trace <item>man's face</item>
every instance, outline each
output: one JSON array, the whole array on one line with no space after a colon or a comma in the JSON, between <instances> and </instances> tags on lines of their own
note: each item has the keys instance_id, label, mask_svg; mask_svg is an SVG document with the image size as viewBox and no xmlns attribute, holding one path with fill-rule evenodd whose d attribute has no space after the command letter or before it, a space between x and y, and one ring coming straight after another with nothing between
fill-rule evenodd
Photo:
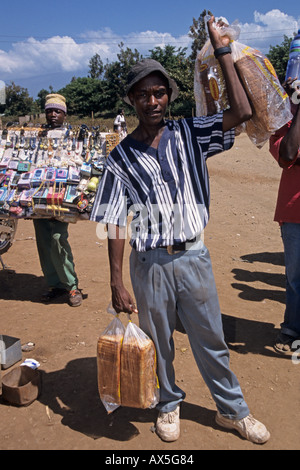
<instances>
[{"instance_id":1,"label":"man's face","mask_svg":"<svg viewBox=\"0 0 300 470\"><path fill-rule=\"evenodd\" d=\"M163 119L165 115L171 93L171 91L168 87L168 82L161 74L154 72L141 80L133 87L128 96L135 109L139 119L145 126L152 126L159 125Z\"/></svg>"},{"instance_id":2,"label":"man's face","mask_svg":"<svg viewBox=\"0 0 300 470\"><path fill-rule=\"evenodd\" d=\"M47 109L46 112L46 118L47 122L51 127L52 128L57 128L62 126L64 122L66 114L65 116L65 114L62 110L53 108L54 109Z\"/></svg>"}]
</instances>

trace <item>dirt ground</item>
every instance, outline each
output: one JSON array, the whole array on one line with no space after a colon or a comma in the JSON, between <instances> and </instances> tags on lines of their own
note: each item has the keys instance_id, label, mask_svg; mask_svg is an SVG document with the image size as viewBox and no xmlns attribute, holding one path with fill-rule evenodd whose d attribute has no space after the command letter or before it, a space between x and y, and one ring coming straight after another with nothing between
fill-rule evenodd
<instances>
[{"instance_id":1,"label":"dirt ground","mask_svg":"<svg viewBox=\"0 0 300 470\"><path fill-rule=\"evenodd\" d=\"M30 449L35 450L154 450L163 452L193 450L299 450L300 413L299 400L299 378L300 366L289 356L279 355L271 348L284 314L285 292L284 262L279 228L273 218L281 169L269 154L267 145L259 150L244 136L237 137L234 149L210 159L208 163L211 181L211 219L205 232L205 242L210 251L219 295L226 339L230 349L231 367L238 377L251 412L268 426L272 437L264 446L258 446L243 439L238 434L221 429L215 423L215 405L196 367L186 335L180 331L175 332L176 355L175 362L177 382L187 395L181 410L181 437L176 443L163 443L153 431L157 411L122 408L108 416L99 398L97 387L96 346L99 335L112 319L107 312L110 296L107 244L96 237L96 224L87 221L70 226L70 238L81 288L85 297L82 307L72 308L62 301L47 305L40 303L40 295L45 288L37 254L32 221L19 221L15 243L2 259L10 269L0 271L0 333L20 338L22 344L33 341L36 348L30 352L23 352L23 359L33 358L39 361L43 385L41 396L28 407L13 407L0 400L0 450ZM128 261L129 247L127 247L124 270L129 289ZM12 369L2 370L3 376ZM139 318L135 315L132 319L137 323Z\"/></svg>"}]
</instances>

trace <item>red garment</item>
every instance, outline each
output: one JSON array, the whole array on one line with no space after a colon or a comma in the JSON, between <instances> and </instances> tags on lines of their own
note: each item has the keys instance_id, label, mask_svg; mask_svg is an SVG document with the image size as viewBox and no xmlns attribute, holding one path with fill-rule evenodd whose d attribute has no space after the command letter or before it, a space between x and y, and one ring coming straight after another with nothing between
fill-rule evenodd
<instances>
[{"instance_id":1,"label":"red garment","mask_svg":"<svg viewBox=\"0 0 300 470\"><path fill-rule=\"evenodd\" d=\"M288 131L291 125L291 121L270 137L270 152L277 161L279 165L283 168L279 187L277 203L275 213L274 220L281 224L285 222L294 223L300 223L300 166L299 151L292 163L288 163L279 158L279 153L280 143Z\"/></svg>"}]
</instances>

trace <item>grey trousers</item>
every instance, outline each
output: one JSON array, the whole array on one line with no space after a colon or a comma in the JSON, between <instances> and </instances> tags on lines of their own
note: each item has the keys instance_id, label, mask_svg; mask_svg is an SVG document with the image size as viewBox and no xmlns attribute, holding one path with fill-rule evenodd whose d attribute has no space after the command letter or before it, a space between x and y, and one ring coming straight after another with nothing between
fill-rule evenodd
<instances>
[{"instance_id":1,"label":"grey trousers","mask_svg":"<svg viewBox=\"0 0 300 470\"><path fill-rule=\"evenodd\" d=\"M203 242L199 241L190 249L170 256L165 248L160 248L143 253L132 250L130 257L130 268L131 280L139 313L139 325L152 339L156 347L158 366L158 376L160 387L160 401L157 407L160 411L166 412L173 411L180 402L184 400L186 394L175 384L175 374L173 365L174 355L174 347L173 334L176 324L176 310L188 336L195 359L200 372L210 391L220 413L229 418L241 419L249 414L249 410L236 377L230 369L229 364L229 352L224 339L223 328L218 298L209 253Z\"/></svg>"}]
</instances>

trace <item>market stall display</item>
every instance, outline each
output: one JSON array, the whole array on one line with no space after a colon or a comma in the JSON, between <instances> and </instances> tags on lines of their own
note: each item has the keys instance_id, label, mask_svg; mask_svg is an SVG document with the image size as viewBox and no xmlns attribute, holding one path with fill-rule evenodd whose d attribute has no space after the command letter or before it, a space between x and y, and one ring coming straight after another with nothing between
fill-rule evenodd
<instances>
[{"instance_id":1,"label":"market stall display","mask_svg":"<svg viewBox=\"0 0 300 470\"><path fill-rule=\"evenodd\" d=\"M31 128L10 128L0 131L0 219L37 218L53 218L74 223L81 218L88 218L107 155L119 142L119 134L99 132L99 128L89 129L85 124L73 129L70 125L63 129Z\"/></svg>"}]
</instances>

